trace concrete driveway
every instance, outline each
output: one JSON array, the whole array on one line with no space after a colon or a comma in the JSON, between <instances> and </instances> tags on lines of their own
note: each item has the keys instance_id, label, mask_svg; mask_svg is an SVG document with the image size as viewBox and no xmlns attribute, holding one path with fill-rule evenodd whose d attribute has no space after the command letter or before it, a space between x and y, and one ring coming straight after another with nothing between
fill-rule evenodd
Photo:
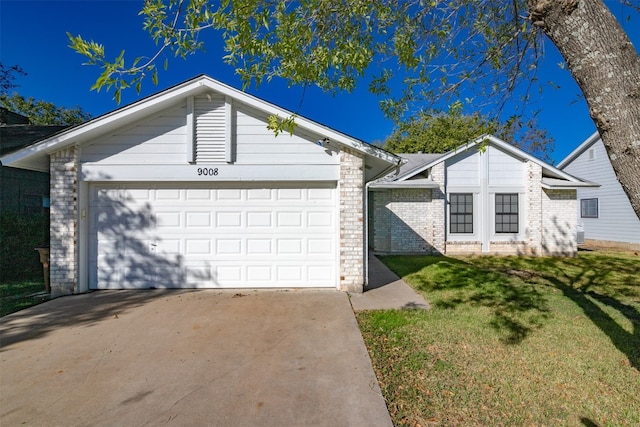
<instances>
[{"instance_id":1,"label":"concrete driveway","mask_svg":"<svg viewBox=\"0 0 640 427\"><path fill-rule=\"evenodd\" d=\"M0 332L0 425L93 426L141 426L145 425L204 426L392 426L346 293L334 291L172 291L150 290L146 291L105 291L61 298L2 318Z\"/></svg>"}]
</instances>

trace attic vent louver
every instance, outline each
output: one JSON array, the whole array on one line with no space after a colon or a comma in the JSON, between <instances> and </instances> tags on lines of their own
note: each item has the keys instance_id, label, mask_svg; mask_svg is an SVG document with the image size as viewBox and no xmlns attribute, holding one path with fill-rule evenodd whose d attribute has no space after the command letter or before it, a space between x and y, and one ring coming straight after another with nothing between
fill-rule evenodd
<instances>
[{"instance_id":1,"label":"attic vent louver","mask_svg":"<svg viewBox=\"0 0 640 427\"><path fill-rule=\"evenodd\" d=\"M195 155L196 163L225 163L225 100L223 96L210 94L196 97L194 101L195 125L195 135L196 139L195 150Z\"/></svg>"}]
</instances>

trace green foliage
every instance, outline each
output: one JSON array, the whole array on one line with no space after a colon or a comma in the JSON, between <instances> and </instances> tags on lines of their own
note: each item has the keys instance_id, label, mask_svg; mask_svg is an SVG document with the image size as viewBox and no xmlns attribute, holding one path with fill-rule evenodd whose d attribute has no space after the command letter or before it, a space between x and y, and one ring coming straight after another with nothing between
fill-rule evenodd
<instances>
[{"instance_id":1,"label":"green foliage","mask_svg":"<svg viewBox=\"0 0 640 427\"><path fill-rule=\"evenodd\" d=\"M281 132L286 132L292 135L295 129L296 125L295 121L296 115L292 115L288 117L283 119L276 115L270 115L268 119L267 129L271 130L277 137Z\"/></svg>"},{"instance_id":2,"label":"green foliage","mask_svg":"<svg viewBox=\"0 0 640 427\"><path fill-rule=\"evenodd\" d=\"M262 83L276 77L284 78L292 85L316 85L329 92L350 91L375 67L369 86L370 92L386 97L381 103L382 110L391 118L399 121L412 106L424 108L442 98L454 99L462 89L472 89L486 99L499 103L499 94L512 93L518 81L535 82L535 67L540 39L537 31L527 17L527 1L491 2L464 0L459 2L382 0L347 0L339 2L312 0L293 2L286 0L224 0L217 2L202 0L146 0L140 13L144 19L143 26L158 46L155 54L126 61L124 50L113 60L107 59L103 45L69 34L70 47L88 59L87 63L103 69L92 89L114 88L117 102L123 89L134 86L138 91L144 76L157 73L156 62L165 51L182 58L205 48L197 35L204 30L215 29L222 35L226 51L225 62L235 67L245 86ZM398 79L405 88L397 94L390 83Z\"/></svg>"},{"instance_id":3,"label":"green foliage","mask_svg":"<svg viewBox=\"0 0 640 427\"><path fill-rule=\"evenodd\" d=\"M73 125L83 123L91 118L91 114L83 111L81 107L77 106L73 108L60 107L50 102L40 100L36 100L32 97L26 98L14 92L12 95L4 94L0 94L0 105L11 111L25 116L29 118L31 124L36 125Z\"/></svg>"},{"instance_id":4,"label":"green foliage","mask_svg":"<svg viewBox=\"0 0 640 427\"><path fill-rule=\"evenodd\" d=\"M475 139L484 134L494 134L499 126L493 121L486 119L479 115L463 115L460 108L454 107L447 112L426 113L422 112L416 117L406 122L402 122L386 140L384 148L390 151L398 153L414 153L418 152L431 153L445 153Z\"/></svg>"},{"instance_id":5,"label":"green foliage","mask_svg":"<svg viewBox=\"0 0 640 427\"><path fill-rule=\"evenodd\" d=\"M43 272L38 253L34 248L49 244L49 218L45 215L24 215L16 213L3 211L0 215L0 280L4 283L8 281L25 280L42 280Z\"/></svg>"},{"instance_id":6,"label":"green foliage","mask_svg":"<svg viewBox=\"0 0 640 427\"><path fill-rule=\"evenodd\" d=\"M473 140L485 134L492 134L546 161L551 161L550 155L553 150L554 142L547 132L539 129L534 119L525 122L519 117L515 116L503 123L477 114L464 116L462 103L456 101L446 113L441 111L427 112L421 111L418 115L408 120L400 122L394 131L385 141L384 148L394 153L445 153Z\"/></svg>"}]
</instances>

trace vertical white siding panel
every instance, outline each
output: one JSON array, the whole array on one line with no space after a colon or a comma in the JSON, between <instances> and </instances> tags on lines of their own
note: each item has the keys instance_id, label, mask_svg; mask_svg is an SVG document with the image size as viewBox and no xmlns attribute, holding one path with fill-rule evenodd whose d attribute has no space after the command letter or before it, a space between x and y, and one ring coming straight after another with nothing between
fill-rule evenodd
<instances>
[{"instance_id":1,"label":"vertical white siding panel","mask_svg":"<svg viewBox=\"0 0 640 427\"><path fill-rule=\"evenodd\" d=\"M486 153L488 156L489 165L488 170L489 187L502 187L525 186L525 163L509 154L493 146L489 146Z\"/></svg>"},{"instance_id":2,"label":"vertical white siding panel","mask_svg":"<svg viewBox=\"0 0 640 427\"><path fill-rule=\"evenodd\" d=\"M225 161L228 163L232 163L234 160L233 151L234 133L235 124L233 118L233 102L231 97L227 96L225 98L225 121L226 125L225 134Z\"/></svg>"},{"instance_id":3,"label":"vertical white siding panel","mask_svg":"<svg viewBox=\"0 0 640 427\"><path fill-rule=\"evenodd\" d=\"M190 163L194 163L196 159L195 156L195 143L194 114L194 98L191 96L187 98L186 121L186 140L187 162Z\"/></svg>"}]
</instances>

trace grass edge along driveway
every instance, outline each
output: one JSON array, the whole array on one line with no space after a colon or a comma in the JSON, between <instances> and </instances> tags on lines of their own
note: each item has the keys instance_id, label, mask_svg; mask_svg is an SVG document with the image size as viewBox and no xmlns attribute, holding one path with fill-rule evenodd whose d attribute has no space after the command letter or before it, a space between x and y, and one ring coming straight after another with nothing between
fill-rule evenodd
<instances>
[{"instance_id":1,"label":"grass edge along driveway","mask_svg":"<svg viewBox=\"0 0 640 427\"><path fill-rule=\"evenodd\" d=\"M357 318L395 426L468 425L569 426L640 426L640 258L632 253L600 252L581 252L574 258L484 256L480 257L404 256L380 257L386 264L432 303L432 310L376 311L357 313Z\"/></svg>"}]
</instances>

